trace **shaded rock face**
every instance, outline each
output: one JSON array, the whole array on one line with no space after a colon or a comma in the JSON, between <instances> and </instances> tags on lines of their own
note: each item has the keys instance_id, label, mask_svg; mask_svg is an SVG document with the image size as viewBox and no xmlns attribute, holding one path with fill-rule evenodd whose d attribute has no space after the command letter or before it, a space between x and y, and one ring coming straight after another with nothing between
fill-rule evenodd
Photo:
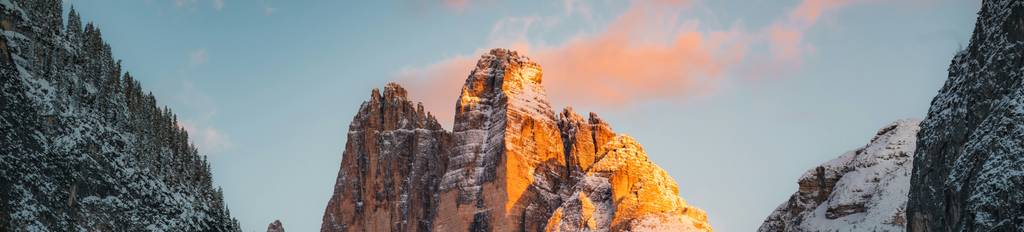
<instances>
[{"instance_id":1,"label":"shaded rock face","mask_svg":"<svg viewBox=\"0 0 1024 232\"><path fill-rule=\"evenodd\" d=\"M787 231L893 231L904 230L906 223L904 216L913 158L913 152L916 147L916 136L920 128L918 120L900 120L880 129L874 138L864 147L845 153L839 157L809 170L799 178L799 190L770 214L759 229L764 232Z\"/></svg>"},{"instance_id":2,"label":"shaded rock face","mask_svg":"<svg viewBox=\"0 0 1024 232\"><path fill-rule=\"evenodd\" d=\"M483 55L467 79L457 102L453 132L447 133L428 115L425 123L412 123L403 133L416 132L418 136L395 137L379 131L395 130L390 120L420 122L422 114L392 113L412 106L391 107L389 95L400 96L400 102L407 102L403 89L390 83L381 100L374 97L362 107L352 123L335 191L324 218L323 231L577 231L582 227L565 221L588 221L595 231L628 230L691 229L695 231L711 231L703 211L688 206L678 195L678 187L667 173L649 161L637 143L629 137L617 138L610 126L593 113L586 119L567 108L556 115L548 103L542 85L542 72L539 65L512 50L494 49ZM386 158L408 154L417 159L400 161ZM400 170L411 163L410 171L382 171ZM685 225L685 227L659 227L659 225Z\"/></svg>"},{"instance_id":3,"label":"shaded rock face","mask_svg":"<svg viewBox=\"0 0 1024 232\"><path fill-rule=\"evenodd\" d=\"M279 220L275 220L275 221L269 224L267 230L267 232L285 232L283 225Z\"/></svg>"},{"instance_id":4,"label":"shaded rock face","mask_svg":"<svg viewBox=\"0 0 1024 232\"><path fill-rule=\"evenodd\" d=\"M451 137L423 107L406 99L406 91L396 84L388 84L382 93L375 89L372 93L369 101L364 102L350 125L347 142L336 183L334 193L329 202L322 223L321 231L430 231L438 202L434 194L442 177Z\"/></svg>"},{"instance_id":5,"label":"shaded rock face","mask_svg":"<svg viewBox=\"0 0 1024 232\"><path fill-rule=\"evenodd\" d=\"M1016 0L987 0L983 2L969 46L954 57L949 68L948 80L933 100L927 117L921 124L907 208L908 231L1024 231L1024 126L1024 62L1024 2Z\"/></svg>"}]
</instances>

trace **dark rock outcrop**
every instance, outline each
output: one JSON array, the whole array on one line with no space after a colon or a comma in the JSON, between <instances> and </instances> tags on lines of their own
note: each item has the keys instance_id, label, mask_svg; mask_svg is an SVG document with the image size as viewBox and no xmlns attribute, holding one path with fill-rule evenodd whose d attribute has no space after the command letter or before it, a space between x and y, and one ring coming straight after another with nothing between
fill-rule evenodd
<instances>
[{"instance_id":1,"label":"dark rock outcrop","mask_svg":"<svg viewBox=\"0 0 1024 232\"><path fill-rule=\"evenodd\" d=\"M285 232L285 230L282 223L281 224L280 220L275 220L275 221L269 224L267 230L267 232Z\"/></svg>"}]
</instances>

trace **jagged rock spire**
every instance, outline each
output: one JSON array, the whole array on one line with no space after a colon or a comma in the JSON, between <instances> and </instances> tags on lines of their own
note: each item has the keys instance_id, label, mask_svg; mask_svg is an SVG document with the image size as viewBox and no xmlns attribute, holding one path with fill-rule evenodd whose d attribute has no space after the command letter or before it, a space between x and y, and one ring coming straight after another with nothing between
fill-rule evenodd
<instances>
[{"instance_id":1,"label":"jagged rock spire","mask_svg":"<svg viewBox=\"0 0 1024 232\"><path fill-rule=\"evenodd\" d=\"M435 230L495 230L499 231L516 229L537 230L543 229L545 220L560 202L557 192L566 173L561 137L552 111L541 83L542 71L540 65L514 51L503 49L492 49L481 57L467 79L457 104L453 135L455 147L449 159L449 166L441 185L441 210L454 213L438 219Z\"/></svg>"},{"instance_id":2,"label":"jagged rock spire","mask_svg":"<svg viewBox=\"0 0 1024 232\"><path fill-rule=\"evenodd\" d=\"M421 104L415 104L406 98L406 90L396 83L388 83L382 92L378 89L372 89L369 100L364 102L350 124L347 141L333 195L330 199L323 218L321 231L425 231L431 228L437 205L436 189L444 170L450 142L450 134L442 128L433 116L425 111Z\"/></svg>"},{"instance_id":3,"label":"jagged rock spire","mask_svg":"<svg viewBox=\"0 0 1024 232\"><path fill-rule=\"evenodd\" d=\"M275 220L275 221L269 224L267 230L267 232L285 232L283 225L280 220Z\"/></svg>"}]
</instances>

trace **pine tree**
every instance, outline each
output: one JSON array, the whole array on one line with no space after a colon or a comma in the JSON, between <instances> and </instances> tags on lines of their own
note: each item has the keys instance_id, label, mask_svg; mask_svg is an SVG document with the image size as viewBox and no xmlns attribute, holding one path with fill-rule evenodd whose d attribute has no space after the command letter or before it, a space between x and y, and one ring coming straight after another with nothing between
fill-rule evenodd
<instances>
[{"instance_id":1,"label":"pine tree","mask_svg":"<svg viewBox=\"0 0 1024 232\"><path fill-rule=\"evenodd\" d=\"M66 33L70 40L75 41L79 40L82 33L82 23L79 15L72 5L68 18L68 22L66 30Z\"/></svg>"}]
</instances>

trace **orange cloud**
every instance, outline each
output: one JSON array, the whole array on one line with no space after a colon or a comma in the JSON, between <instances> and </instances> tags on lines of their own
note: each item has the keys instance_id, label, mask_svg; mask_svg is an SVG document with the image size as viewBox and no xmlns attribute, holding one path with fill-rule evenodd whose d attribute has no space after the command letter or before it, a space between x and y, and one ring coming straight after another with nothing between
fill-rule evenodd
<instances>
[{"instance_id":1,"label":"orange cloud","mask_svg":"<svg viewBox=\"0 0 1024 232\"><path fill-rule=\"evenodd\" d=\"M678 14L660 8L670 5L678 6L686 1L662 1L648 3L636 2L622 15L612 22L606 31L592 36L580 36L560 45L551 47L535 47L523 41L513 42L503 44L530 56L542 66L549 98L556 106L560 103L588 106L619 106L653 98L687 95L701 92L708 82L703 79L718 79L732 65L745 56L746 46L739 40L740 31L701 32L697 30L697 22L688 22L678 26L675 20ZM407 69L399 72L399 80L410 89L412 99L423 100L426 107L436 113L441 122L449 125L453 117L451 113L460 88L475 63L475 57L455 57L423 68Z\"/></svg>"},{"instance_id":2,"label":"orange cloud","mask_svg":"<svg viewBox=\"0 0 1024 232\"><path fill-rule=\"evenodd\" d=\"M465 9L468 5L469 4L469 0L442 0L445 6L451 9L453 9L460 12Z\"/></svg>"},{"instance_id":3,"label":"orange cloud","mask_svg":"<svg viewBox=\"0 0 1024 232\"><path fill-rule=\"evenodd\" d=\"M809 50L814 49L811 45L803 42L804 35L810 28L816 24L821 16L835 11L842 7L846 6L854 2L850 0L804 0L786 15L786 17L774 23L763 32L767 38L772 54L772 58L773 64L769 65L777 67L787 65L791 66L794 65L798 66L802 62L803 56Z\"/></svg>"},{"instance_id":4,"label":"orange cloud","mask_svg":"<svg viewBox=\"0 0 1024 232\"><path fill-rule=\"evenodd\" d=\"M836 9L850 3L850 0L805 0L799 4L789 15L790 22L807 24L806 26L810 26L809 24L813 24L824 12Z\"/></svg>"},{"instance_id":5,"label":"orange cloud","mask_svg":"<svg viewBox=\"0 0 1024 232\"><path fill-rule=\"evenodd\" d=\"M625 12L611 22L605 30L597 34L578 36L556 46L539 46L527 42L527 34L533 25L548 25L559 20L541 17L508 18L497 22L491 33L491 47L507 47L531 57L543 67L546 91L554 106L570 105L587 107L619 107L655 99L669 99L708 92L729 72L739 69L745 59L751 60L750 65L759 72L773 73L799 66L805 54L814 49L804 41L805 33L823 17L857 0L805 0L774 22L750 34L735 26L729 30L713 31L699 30L700 22L695 20L679 22L681 12L692 4L691 0L655 0L651 1L633 1ZM436 113L442 124L450 125L453 118L452 112L461 86L475 64L476 56L458 56L424 67L403 69L398 75L399 81L409 88L412 99L422 100L427 108ZM768 47L768 57L761 59L748 59L748 48L755 45ZM589 9L586 5L570 0L563 3L567 8L567 16L578 9ZM479 49L476 54L483 54L488 49Z\"/></svg>"},{"instance_id":6,"label":"orange cloud","mask_svg":"<svg viewBox=\"0 0 1024 232\"><path fill-rule=\"evenodd\" d=\"M475 64L476 58L460 56L455 57L421 68L410 68L404 69L397 74L400 84L409 89L409 98L414 101L422 101L427 111L431 112L442 124L450 127L454 118L455 103L461 88Z\"/></svg>"}]
</instances>

